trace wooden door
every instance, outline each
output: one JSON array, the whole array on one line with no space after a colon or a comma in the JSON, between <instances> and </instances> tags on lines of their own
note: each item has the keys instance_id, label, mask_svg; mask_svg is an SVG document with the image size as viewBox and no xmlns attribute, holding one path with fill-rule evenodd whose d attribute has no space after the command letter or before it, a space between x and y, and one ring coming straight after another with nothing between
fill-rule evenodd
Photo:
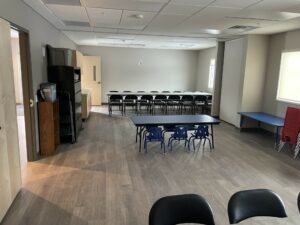
<instances>
[{"instance_id":1,"label":"wooden door","mask_svg":"<svg viewBox=\"0 0 300 225\"><path fill-rule=\"evenodd\" d=\"M89 89L91 92L92 105L101 105L101 58L98 56L84 56L83 55L82 60L83 65L81 78L82 80L82 89Z\"/></svg>"},{"instance_id":2,"label":"wooden door","mask_svg":"<svg viewBox=\"0 0 300 225\"><path fill-rule=\"evenodd\" d=\"M19 153L16 109L13 75L13 69L10 34L10 24L6 21L0 19L0 70L0 223L8 209L21 187L21 174Z\"/></svg>"}]
</instances>

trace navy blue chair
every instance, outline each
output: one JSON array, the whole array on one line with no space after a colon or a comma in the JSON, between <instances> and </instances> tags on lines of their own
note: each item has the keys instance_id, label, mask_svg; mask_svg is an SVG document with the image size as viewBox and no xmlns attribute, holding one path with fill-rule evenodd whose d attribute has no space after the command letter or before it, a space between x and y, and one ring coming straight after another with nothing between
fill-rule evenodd
<instances>
[{"instance_id":1,"label":"navy blue chair","mask_svg":"<svg viewBox=\"0 0 300 225\"><path fill-rule=\"evenodd\" d=\"M193 223L209 225L215 225L213 214L212 210L209 204L202 196L194 194L184 194L180 195L168 196L161 198L155 202L151 208L149 215L149 225L173 225L185 223Z\"/></svg>"},{"instance_id":2,"label":"navy blue chair","mask_svg":"<svg viewBox=\"0 0 300 225\"><path fill-rule=\"evenodd\" d=\"M267 189L255 189L253 190L248 190L236 192L230 199L228 205L228 212L229 220L230 224L235 224L252 217L262 216L267 217L275 217L282 218L287 217L284 204L279 195L272 191Z\"/></svg>"},{"instance_id":3,"label":"navy blue chair","mask_svg":"<svg viewBox=\"0 0 300 225\"><path fill-rule=\"evenodd\" d=\"M172 152L172 147L173 141L179 141L184 140L185 142L185 147L188 140L188 128L184 126L180 126L176 127L174 132L171 136L168 141L168 148L169 146Z\"/></svg>"},{"instance_id":4,"label":"navy blue chair","mask_svg":"<svg viewBox=\"0 0 300 225\"><path fill-rule=\"evenodd\" d=\"M164 150L164 154L165 152L165 144L163 135L162 130L162 128L158 127L149 127L148 129L147 127L147 132L145 133L144 142L144 147L146 154L147 152L147 143L150 142L160 142L161 144L161 149L163 146Z\"/></svg>"},{"instance_id":5,"label":"navy blue chair","mask_svg":"<svg viewBox=\"0 0 300 225\"><path fill-rule=\"evenodd\" d=\"M192 133L190 139L189 137L188 145L189 151L190 149L190 143L192 140L193 144L193 148L195 151L195 140L200 140L199 142L199 146L201 144L202 140L204 140L203 147L204 148L207 139L209 142L210 148L211 150L211 141L209 137L210 136L209 131L209 129L207 125L199 125L194 133Z\"/></svg>"}]
</instances>

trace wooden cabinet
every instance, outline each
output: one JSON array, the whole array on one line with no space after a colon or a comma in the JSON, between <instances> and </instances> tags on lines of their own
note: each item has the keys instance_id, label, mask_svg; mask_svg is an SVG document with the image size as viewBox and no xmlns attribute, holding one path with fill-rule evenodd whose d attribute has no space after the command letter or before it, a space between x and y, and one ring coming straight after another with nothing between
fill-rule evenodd
<instances>
[{"instance_id":1,"label":"wooden cabinet","mask_svg":"<svg viewBox=\"0 0 300 225\"><path fill-rule=\"evenodd\" d=\"M82 90L82 119L86 120L88 119L91 108L91 94L89 90Z\"/></svg>"},{"instance_id":2,"label":"wooden cabinet","mask_svg":"<svg viewBox=\"0 0 300 225\"><path fill-rule=\"evenodd\" d=\"M60 102L57 101L53 102L39 102L38 105L39 123L40 151L42 156L47 156L55 154L57 146L60 144L59 125L59 103Z\"/></svg>"}]
</instances>

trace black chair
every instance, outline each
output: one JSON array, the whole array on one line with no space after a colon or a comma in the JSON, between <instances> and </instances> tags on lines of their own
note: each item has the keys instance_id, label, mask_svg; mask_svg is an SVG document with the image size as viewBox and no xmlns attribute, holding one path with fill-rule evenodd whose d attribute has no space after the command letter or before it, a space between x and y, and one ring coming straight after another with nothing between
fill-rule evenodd
<instances>
[{"instance_id":1,"label":"black chair","mask_svg":"<svg viewBox=\"0 0 300 225\"><path fill-rule=\"evenodd\" d=\"M193 110L194 106L194 97L191 95L183 95L181 99L181 114L186 111L189 110L190 110L191 114L192 113L195 111Z\"/></svg>"},{"instance_id":2,"label":"black chair","mask_svg":"<svg viewBox=\"0 0 300 225\"><path fill-rule=\"evenodd\" d=\"M162 114L165 114L166 107L166 103L167 97L166 95L156 95L154 98L152 106L152 113L155 114L156 112L156 107L157 105L160 110L161 110Z\"/></svg>"},{"instance_id":3,"label":"black chair","mask_svg":"<svg viewBox=\"0 0 300 225\"><path fill-rule=\"evenodd\" d=\"M206 200L201 196L194 194L187 194L183 195L168 196L161 198L155 202L150 211L149 216L149 225L174 225L184 223L194 223L210 225L215 225L214 221L212 209Z\"/></svg>"},{"instance_id":4,"label":"black chair","mask_svg":"<svg viewBox=\"0 0 300 225\"><path fill-rule=\"evenodd\" d=\"M253 190L249 190L241 191L237 192L233 195L231 197L228 204L228 212L229 220L230 224L235 224L252 217L261 216L275 217L282 218L287 217L284 204L280 197L274 192L270 190L266 189L255 189Z\"/></svg>"},{"instance_id":5,"label":"black chair","mask_svg":"<svg viewBox=\"0 0 300 225\"><path fill-rule=\"evenodd\" d=\"M151 113L152 107L151 109L153 97L152 95L142 95L140 99L138 101L138 112L141 113L143 108L144 106L146 110L146 112L147 112Z\"/></svg>"},{"instance_id":6,"label":"black chair","mask_svg":"<svg viewBox=\"0 0 300 225\"><path fill-rule=\"evenodd\" d=\"M299 213L300 211L300 193L299 193L297 201L298 207Z\"/></svg>"},{"instance_id":7,"label":"black chair","mask_svg":"<svg viewBox=\"0 0 300 225\"><path fill-rule=\"evenodd\" d=\"M119 110L121 113L123 117L123 97L120 95L116 95L114 94L110 96L109 99L108 107L109 111L109 115L111 116L113 111L113 106L118 106L119 108Z\"/></svg>"},{"instance_id":8,"label":"black chair","mask_svg":"<svg viewBox=\"0 0 300 225\"><path fill-rule=\"evenodd\" d=\"M178 95L170 95L167 100L166 103L166 113L168 113L170 109L175 110L175 112L178 111L176 112L180 112L180 96Z\"/></svg>"},{"instance_id":9,"label":"black chair","mask_svg":"<svg viewBox=\"0 0 300 225\"><path fill-rule=\"evenodd\" d=\"M119 91L114 90L110 90L109 92L114 93L118 93Z\"/></svg>"},{"instance_id":10,"label":"black chair","mask_svg":"<svg viewBox=\"0 0 300 225\"><path fill-rule=\"evenodd\" d=\"M205 107L207 103L207 96L203 95L198 95L200 96L195 96L194 103L194 107L195 113L199 111L200 111L202 115L204 112Z\"/></svg>"},{"instance_id":11,"label":"black chair","mask_svg":"<svg viewBox=\"0 0 300 225\"><path fill-rule=\"evenodd\" d=\"M206 103L204 107L204 112L207 114L211 114L212 100L212 95L205 96L207 97Z\"/></svg>"},{"instance_id":12,"label":"black chair","mask_svg":"<svg viewBox=\"0 0 300 225\"><path fill-rule=\"evenodd\" d=\"M126 95L123 102L123 107L124 115L126 115L126 107L132 107L132 108L135 112L136 114L137 112L137 101L138 99L136 95Z\"/></svg>"}]
</instances>

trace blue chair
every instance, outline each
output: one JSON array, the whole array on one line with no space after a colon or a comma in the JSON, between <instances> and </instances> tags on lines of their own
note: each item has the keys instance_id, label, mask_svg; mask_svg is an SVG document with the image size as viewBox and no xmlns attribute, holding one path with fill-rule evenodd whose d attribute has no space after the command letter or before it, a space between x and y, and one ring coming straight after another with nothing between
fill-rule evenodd
<instances>
[{"instance_id":1,"label":"blue chair","mask_svg":"<svg viewBox=\"0 0 300 225\"><path fill-rule=\"evenodd\" d=\"M204 148L207 139L209 142L210 148L211 150L211 141L209 137L209 130L207 125L199 125L195 132L193 133L189 139L188 144L188 148L190 151L190 142L193 141L193 147L195 151L195 140L198 139L200 140L199 144L201 144L202 140L204 140L203 146Z\"/></svg>"},{"instance_id":2,"label":"blue chair","mask_svg":"<svg viewBox=\"0 0 300 225\"><path fill-rule=\"evenodd\" d=\"M168 147L170 146L171 148L171 152L172 150L172 145L173 141L179 141L184 140L185 142L185 147L188 140L188 128L184 126L179 126L177 127L176 127L174 132L169 139L168 143Z\"/></svg>"},{"instance_id":3,"label":"blue chair","mask_svg":"<svg viewBox=\"0 0 300 225\"><path fill-rule=\"evenodd\" d=\"M144 147L146 154L147 152L147 143L150 142L160 142L161 144L161 148L164 147L164 154L165 152L165 144L163 135L162 130L160 127L150 127L149 129L148 127L146 134L145 133L144 143Z\"/></svg>"}]
</instances>

